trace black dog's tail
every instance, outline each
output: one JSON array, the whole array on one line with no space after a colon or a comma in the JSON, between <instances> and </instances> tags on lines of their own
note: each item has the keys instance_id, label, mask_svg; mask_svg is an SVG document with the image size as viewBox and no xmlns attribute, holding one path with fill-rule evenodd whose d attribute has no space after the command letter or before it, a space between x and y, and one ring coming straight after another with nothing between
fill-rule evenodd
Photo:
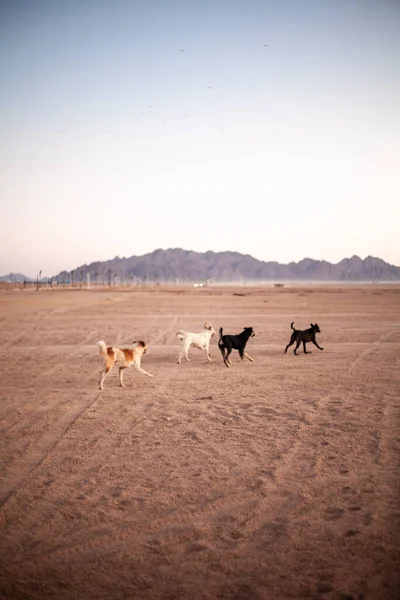
<instances>
[{"instance_id":1,"label":"black dog's tail","mask_svg":"<svg viewBox=\"0 0 400 600\"><path fill-rule=\"evenodd\" d=\"M294 326L293 328L294 322L291 323L291 324L291 327L294 332L295 330Z\"/></svg>"},{"instance_id":2,"label":"black dog's tail","mask_svg":"<svg viewBox=\"0 0 400 600\"><path fill-rule=\"evenodd\" d=\"M222 340L223 334L223 330L222 326L219 330L220 337L219 342L219 344Z\"/></svg>"}]
</instances>

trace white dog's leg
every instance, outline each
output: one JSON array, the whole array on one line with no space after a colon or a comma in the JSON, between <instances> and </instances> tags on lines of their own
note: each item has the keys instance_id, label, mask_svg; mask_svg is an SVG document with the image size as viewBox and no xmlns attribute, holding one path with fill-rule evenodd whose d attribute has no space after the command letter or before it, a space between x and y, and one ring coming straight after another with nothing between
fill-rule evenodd
<instances>
[{"instance_id":1,"label":"white dog's leg","mask_svg":"<svg viewBox=\"0 0 400 600\"><path fill-rule=\"evenodd\" d=\"M205 348L207 359L207 360L211 362L212 360L209 352L209 348L207 347Z\"/></svg>"},{"instance_id":2,"label":"white dog's leg","mask_svg":"<svg viewBox=\"0 0 400 600\"><path fill-rule=\"evenodd\" d=\"M190 346L190 342L189 344L186 344L184 348L184 352L185 354L186 360L190 362L191 360L188 355L189 350Z\"/></svg>"},{"instance_id":3,"label":"white dog's leg","mask_svg":"<svg viewBox=\"0 0 400 600\"><path fill-rule=\"evenodd\" d=\"M178 360L178 364L181 364L181 361L184 355L186 355L186 357L189 361L187 354L188 350L184 344L182 341L180 353Z\"/></svg>"},{"instance_id":4,"label":"white dog's leg","mask_svg":"<svg viewBox=\"0 0 400 600\"><path fill-rule=\"evenodd\" d=\"M138 360L136 361L134 361L133 365L135 369L139 372L144 374L152 378L153 377L154 377L153 375L149 373L140 366L140 361Z\"/></svg>"}]
</instances>

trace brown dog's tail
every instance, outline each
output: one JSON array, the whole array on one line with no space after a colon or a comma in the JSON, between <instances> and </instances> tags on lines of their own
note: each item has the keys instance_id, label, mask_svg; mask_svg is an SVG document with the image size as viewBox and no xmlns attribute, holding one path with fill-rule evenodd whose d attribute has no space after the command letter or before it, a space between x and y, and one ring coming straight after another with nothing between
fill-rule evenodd
<instances>
[{"instance_id":1,"label":"brown dog's tail","mask_svg":"<svg viewBox=\"0 0 400 600\"><path fill-rule=\"evenodd\" d=\"M295 329L293 325L294 325L294 322L292 322L291 325L292 330L295 331Z\"/></svg>"},{"instance_id":2,"label":"brown dog's tail","mask_svg":"<svg viewBox=\"0 0 400 600\"><path fill-rule=\"evenodd\" d=\"M107 347L104 341L99 341L97 345L98 345L100 354L102 357L106 357L107 355Z\"/></svg>"}]
</instances>

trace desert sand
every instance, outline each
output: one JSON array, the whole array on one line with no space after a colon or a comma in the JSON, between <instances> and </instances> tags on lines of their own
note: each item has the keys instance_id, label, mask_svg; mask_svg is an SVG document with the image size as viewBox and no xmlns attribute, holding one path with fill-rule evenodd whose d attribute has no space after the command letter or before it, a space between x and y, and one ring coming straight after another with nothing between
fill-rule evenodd
<instances>
[{"instance_id":1,"label":"desert sand","mask_svg":"<svg viewBox=\"0 0 400 600\"><path fill-rule=\"evenodd\" d=\"M0 519L0 598L29 599L257 600L264 599L392 600L400 598L399 414L400 410L400 286L294 287L275 288L161 288L69 290L0 290L1 340L0 444L1 464ZM202 351L190 349L191 361L178 365L179 343L175 330L201 331L205 320L231 334L251 325L256 332L246 349L255 362L240 362L236 352L231 370L224 366L215 335L211 343L211 364ZM110 345L126 346L141 338L149 345L141 365L155 376L151 379L129 369L123 378L127 388L119 388L117 368L106 378L103 392L97 388L101 364L96 343L103 338ZM291 320L299 329L317 321L322 331L317 338L324 351L308 345L312 355L282 353L290 337Z\"/></svg>"}]
</instances>

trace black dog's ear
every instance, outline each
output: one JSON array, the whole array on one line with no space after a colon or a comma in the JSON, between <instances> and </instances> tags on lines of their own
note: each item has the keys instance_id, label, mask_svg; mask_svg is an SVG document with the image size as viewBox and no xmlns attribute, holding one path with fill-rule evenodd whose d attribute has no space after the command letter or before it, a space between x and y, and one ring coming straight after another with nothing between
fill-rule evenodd
<instances>
[{"instance_id":1,"label":"black dog's ear","mask_svg":"<svg viewBox=\"0 0 400 600\"><path fill-rule=\"evenodd\" d=\"M315 326L315 324L314 326L311 322L310 324L311 328L314 328Z\"/></svg>"}]
</instances>

